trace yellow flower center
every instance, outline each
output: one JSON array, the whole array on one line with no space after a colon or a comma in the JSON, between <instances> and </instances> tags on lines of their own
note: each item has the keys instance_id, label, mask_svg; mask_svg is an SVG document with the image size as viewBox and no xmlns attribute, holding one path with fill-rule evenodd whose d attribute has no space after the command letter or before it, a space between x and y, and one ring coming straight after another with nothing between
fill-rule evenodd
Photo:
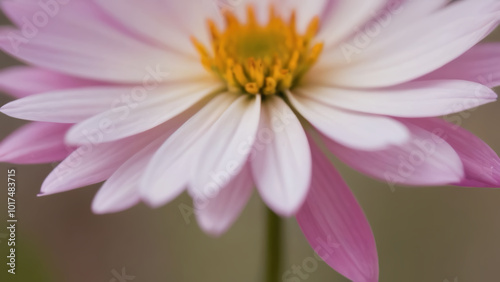
<instances>
[{"instance_id":1,"label":"yellow flower center","mask_svg":"<svg viewBox=\"0 0 500 282\"><path fill-rule=\"evenodd\" d=\"M272 6L270 10L270 19L266 26L257 23L253 7L249 6L247 10L247 22L242 24L232 12L225 11L224 16L226 23L226 31L220 31L212 20L207 21L211 35L212 53L195 38L191 38L193 43L201 56L201 62L209 71L213 72L225 80L230 91L252 94L259 94L270 95L277 94L294 86L316 61L323 49L323 43L313 43L314 37L317 33L319 25L319 17L312 18L304 34L297 32L295 12L293 12L289 20L287 21L276 15Z\"/></svg>"}]
</instances>

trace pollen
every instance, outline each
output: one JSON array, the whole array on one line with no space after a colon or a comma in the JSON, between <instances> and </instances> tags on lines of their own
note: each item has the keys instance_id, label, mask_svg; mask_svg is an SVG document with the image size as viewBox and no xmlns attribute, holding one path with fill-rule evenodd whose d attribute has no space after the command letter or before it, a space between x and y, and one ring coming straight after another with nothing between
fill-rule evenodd
<instances>
[{"instance_id":1,"label":"pollen","mask_svg":"<svg viewBox=\"0 0 500 282\"><path fill-rule=\"evenodd\" d=\"M234 92L252 94L272 95L281 93L285 90L292 88L317 60L323 50L323 43L315 43L314 38L317 34L320 22L318 17L313 18L302 35L297 31L295 11L287 21L276 14L271 6L270 11L270 17L268 23L264 25L258 23L253 7L249 6L247 10L247 19L244 24L230 11L224 11L225 30L220 30L212 20L208 20L208 25L211 37L211 45L209 49L193 36L191 39L201 58L201 62L206 69L222 78L227 84L229 91Z\"/></svg>"}]
</instances>

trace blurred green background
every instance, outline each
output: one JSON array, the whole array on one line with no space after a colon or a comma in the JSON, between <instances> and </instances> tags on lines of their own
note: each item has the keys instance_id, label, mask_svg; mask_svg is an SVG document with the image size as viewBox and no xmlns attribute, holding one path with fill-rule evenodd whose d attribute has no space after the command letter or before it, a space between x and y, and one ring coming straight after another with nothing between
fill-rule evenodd
<instances>
[{"instance_id":1,"label":"blurred green background","mask_svg":"<svg viewBox=\"0 0 500 282\"><path fill-rule=\"evenodd\" d=\"M52 170L53 164L28 166L0 164L0 281L73 282L113 281L113 271L123 272L136 278L132 281L143 282L170 281L175 282L205 281L210 282L260 282L262 264L264 260L265 209L256 194L232 229L220 238L212 238L201 232L193 218L187 225L179 210L179 204L192 204L186 194L165 207L153 210L141 205L122 213L100 216L91 214L90 203L99 185L88 187L57 195L40 198L36 197L44 177ZM334 160L363 207L371 223L377 241L381 271L381 281L396 282L500 282L500 190L447 187L412 188L398 187L394 192L385 184L365 177ZM6 234L6 181L8 168L17 168L17 215L19 220L17 234L17 273L14 277L6 272L7 245L1 234ZM482 107L464 121L464 127L478 135L500 153L500 105L494 103ZM294 219L287 219L286 227L284 271L313 256L313 251L305 240ZM307 281L349 281L333 271L324 263L320 263L317 271L310 273ZM24 122L0 115L1 139L20 126ZM0 66L5 67L19 63L0 53ZM487 40L500 42L500 32L496 32ZM12 99L6 95L0 95L0 106Z\"/></svg>"}]
</instances>

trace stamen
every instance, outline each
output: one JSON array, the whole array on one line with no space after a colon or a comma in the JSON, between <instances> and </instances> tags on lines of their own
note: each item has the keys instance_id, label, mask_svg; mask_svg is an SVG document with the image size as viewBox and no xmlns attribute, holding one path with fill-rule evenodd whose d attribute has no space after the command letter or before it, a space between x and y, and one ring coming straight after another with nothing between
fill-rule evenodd
<instances>
[{"instance_id":1,"label":"stamen","mask_svg":"<svg viewBox=\"0 0 500 282\"><path fill-rule=\"evenodd\" d=\"M247 17L248 25L253 26L257 25L257 21L256 19L255 12L252 6L248 6L247 9Z\"/></svg>"},{"instance_id":2,"label":"stamen","mask_svg":"<svg viewBox=\"0 0 500 282\"><path fill-rule=\"evenodd\" d=\"M259 92L259 88L256 83L252 82L253 83L247 83L245 86L245 90L248 92L246 93L253 94L258 94Z\"/></svg>"},{"instance_id":3,"label":"stamen","mask_svg":"<svg viewBox=\"0 0 500 282\"><path fill-rule=\"evenodd\" d=\"M224 11L224 18L226 22L226 29L222 32L212 20L207 21L210 34L212 53L196 39L191 39L201 58L201 62L208 70L217 74L227 82L229 91L242 92L254 95L258 94L269 95L277 94L293 87L317 60L323 50L323 43L312 43L320 25L319 17L312 18L304 34L299 34L296 25L296 14L293 10L288 22L277 15L273 7L271 5L269 20L266 25L259 24L253 6L248 6L246 23L241 23L237 17L230 11Z\"/></svg>"},{"instance_id":4,"label":"stamen","mask_svg":"<svg viewBox=\"0 0 500 282\"><path fill-rule=\"evenodd\" d=\"M243 67L239 64L235 64L233 68L233 72L238 82L242 85L244 85L248 83L248 81L245 74L244 75Z\"/></svg>"},{"instance_id":5,"label":"stamen","mask_svg":"<svg viewBox=\"0 0 500 282\"><path fill-rule=\"evenodd\" d=\"M305 37L305 38L310 39L312 39L317 33L319 29L319 25L320 21L318 16L315 16L312 21L309 23Z\"/></svg>"}]
</instances>

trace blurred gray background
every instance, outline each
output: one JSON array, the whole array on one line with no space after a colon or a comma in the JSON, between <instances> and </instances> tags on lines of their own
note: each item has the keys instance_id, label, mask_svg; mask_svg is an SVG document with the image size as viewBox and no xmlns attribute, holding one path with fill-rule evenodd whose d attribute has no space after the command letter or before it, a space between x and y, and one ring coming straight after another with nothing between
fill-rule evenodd
<instances>
[{"instance_id":1,"label":"blurred gray background","mask_svg":"<svg viewBox=\"0 0 500 282\"><path fill-rule=\"evenodd\" d=\"M264 260L264 229L265 219L264 206L256 194L232 229L220 238L211 238L201 232L194 220L187 225L178 209L180 204L192 204L186 194L165 207L153 210L141 205L125 212L109 215L92 215L89 205L99 185L84 188L61 194L40 198L36 197L43 179L53 169L53 164L28 166L0 164L0 234L6 234L4 227L6 219L6 181L7 169L16 167L18 186L17 200L18 224L18 264L15 278L6 274L5 258L7 251L5 239L0 238L0 281L74 282L113 281L113 271L121 272L123 268L139 282L171 281L176 282L206 281L211 282L260 282L262 264ZM393 192L387 185L365 177L334 160L363 207L370 221L376 237L380 259L381 281L396 282L479 282L500 281L500 190L447 187L412 188L399 187ZM500 153L500 104L494 103L482 107L464 121L464 127L478 135ZM294 218L286 221L286 251L283 271L302 264L304 260L313 256L313 251L305 240ZM325 263L320 263L317 271L310 273L307 281L349 281L332 271ZM1 139L25 122L0 115ZM0 54L0 67L6 67L19 63L4 54ZM9 96L0 94L0 106L11 100ZM500 40L500 31L487 40ZM2 24L8 22L1 17Z\"/></svg>"}]
</instances>

